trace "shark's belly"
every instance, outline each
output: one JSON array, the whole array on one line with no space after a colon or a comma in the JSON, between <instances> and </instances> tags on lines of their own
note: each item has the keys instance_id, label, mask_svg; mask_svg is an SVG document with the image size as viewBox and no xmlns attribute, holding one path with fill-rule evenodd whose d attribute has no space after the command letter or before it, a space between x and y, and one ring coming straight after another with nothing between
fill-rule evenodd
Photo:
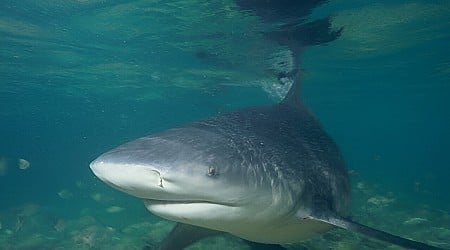
<instances>
[{"instance_id":1,"label":"shark's belly","mask_svg":"<svg viewBox=\"0 0 450 250\"><path fill-rule=\"evenodd\" d=\"M238 237L248 240L261 243L281 244L288 243L297 243L324 233L333 228L334 227L329 224L310 219L296 219L290 222L266 224L262 225L258 224L245 224L237 225L233 228L230 228L228 232Z\"/></svg>"}]
</instances>

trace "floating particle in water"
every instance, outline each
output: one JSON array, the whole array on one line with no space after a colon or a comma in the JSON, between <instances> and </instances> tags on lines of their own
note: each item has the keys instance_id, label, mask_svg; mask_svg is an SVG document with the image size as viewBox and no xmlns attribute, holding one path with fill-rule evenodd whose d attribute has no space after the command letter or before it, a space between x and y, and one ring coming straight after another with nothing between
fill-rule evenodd
<instances>
[{"instance_id":1,"label":"floating particle in water","mask_svg":"<svg viewBox=\"0 0 450 250\"><path fill-rule=\"evenodd\" d=\"M358 182L357 184L357 188L363 190L361 189L366 189L366 185L362 182Z\"/></svg>"},{"instance_id":2,"label":"floating particle in water","mask_svg":"<svg viewBox=\"0 0 450 250\"><path fill-rule=\"evenodd\" d=\"M54 228L57 232L61 232L64 231L65 227L66 227L65 222L63 219L58 219L54 226Z\"/></svg>"},{"instance_id":3,"label":"floating particle in water","mask_svg":"<svg viewBox=\"0 0 450 250\"><path fill-rule=\"evenodd\" d=\"M6 173L8 166L8 162L6 158L4 157L0 157L0 176L2 176L6 175Z\"/></svg>"},{"instance_id":4,"label":"floating particle in water","mask_svg":"<svg viewBox=\"0 0 450 250\"><path fill-rule=\"evenodd\" d=\"M19 169L24 170L28 169L30 166L30 162L24 159L18 159L18 165Z\"/></svg>"},{"instance_id":5,"label":"floating particle in water","mask_svg":"<svg viewBox=\"0 0 450 250\"><path fill-rule=\"evenodd\" d=\"M104 195L105 194L97 193L92 193L91 196L92 199L98 202L107 202L113 200L112 198Z\"/></svg>"},{"instance_id":6,"label":"floating particle in water","mask_svg":"<svg viewBox=\"0 0 450 250\"><path fill-rule=\"evenodd\" d=\"M105 210L109 213L116 213L121 212L126 209L118 206L112 206L108 208Z\"/></svg>"},{"instance_id":7,"label":"floating particle in water","mask_svg":"<svg viewBox=\"0 0 450 250\"><path fill-rule=\"evenodd\" d=\"M395 199L393 198L389 198L379 195L372 197L367 200L367 202L374 205L378 207L384 207L389 205L395 201Z\"/></svg>"},{"instance_id":8,"label":"floating particle in water","mask_svg":"<svg viewBox=\"0 0 450 250\"><path fill-rule=\"evenodd\" d=\"M81 181L76 181L75 184L78 189L86 189L87 186L86 183L85 183Z\"/></svg>"},{"instance_id":9,"label":"floating particle in water","mask_svg":"<svg viewBox=\"0 0 450 250\"><path fill-rule=\"evenodd\" d=\"M428 222L428 219L424 218L416 217L415 218L411 218L403 222L404 225L417 225L422 224Z\"/></svg>"},{"instance_id":10,"label":"floating particle in water","mask_svg":"<svg viewBox=\"0 0 450 250\"><path fill-rule=\"evenodd\" d=\"M116 232L116 229L112 227L108 226L107 228L106 226L106 231L108 232L112 232L112 233Z\"/></svg>"},{"instance_id":11,"label":"floating particle in water","mask_svg":"<svg viewBox=\"0 0 450 250\"><path fill-rule=\"evenodd\" d=\"M0 220L0 231L2 228L2 222Z\"/></svg>"},{"instance_id":12,"label":"floating particle in water","mask_svg":"<svg viewBox=\"0 0 450 250\"><path fill-rule=\"evenodd\" d=\"M98 202L100 202L102 199L102 194L98 193L93 193L91 196L92 199Z\"/></svg>"},{"instance_id":13,"label":"floating particle in water","mask_svg":"<svg viewBox=\"0 0 450 250\"><path fill-rule=\"evenodd\" d=\"M348 173L350 176L357 176L359 173L355 170L349 170Z\"/></svg>"},{"instance_id":14,"label":"floating particle in water","mask_svg":"<svg viewBox=\"0 0 450 250\"><path fill-rule=\"evenodd\" d=\"M64 190L61 190L57 193L60 198L65 199L69 199L73 197L73 193L66 189L62 189Z\"/></svg>"}]
</instances>

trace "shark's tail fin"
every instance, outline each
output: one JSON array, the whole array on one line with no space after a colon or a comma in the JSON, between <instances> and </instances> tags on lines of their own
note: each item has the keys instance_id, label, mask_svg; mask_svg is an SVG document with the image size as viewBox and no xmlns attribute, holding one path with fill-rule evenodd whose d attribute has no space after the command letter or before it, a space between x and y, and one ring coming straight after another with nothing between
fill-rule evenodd
<instances>
[{"instance_id":1,"label":"shark's tail fin","mask_svg":"<svg viewBox=\"0 0 450 250\"><path fill-rule=\"evenodd\" d=\"M359 233L364 235L370 237L383 241L388 242L408 249L427 250L445 250L445 249L433 246L420 242L408 239L398 236L379 230L369 227L347 219L338 217L330 216L321 216L317 217L313 216L312 218L319 221L325 222L340 228Z\"/></svg>"}]
</instances>

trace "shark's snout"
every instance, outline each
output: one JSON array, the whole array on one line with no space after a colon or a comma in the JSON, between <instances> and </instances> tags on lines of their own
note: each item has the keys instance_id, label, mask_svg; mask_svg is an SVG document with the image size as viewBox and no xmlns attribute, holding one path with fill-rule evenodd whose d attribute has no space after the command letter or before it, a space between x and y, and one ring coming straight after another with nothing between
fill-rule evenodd
<instances>
[{"instance_id":1,"label":"shark's snout","mask_svg":"<svg viewBox=\"0 0 450 250\"><path fill-rule=\"evenodd\" d=\"M151 193L160 192L163 187L162 179L160 173L156 170L152 169L147 166L128 164L120 164L107 162L100 159L97 159L90 164L90 167L93 172L98 178L112 187L129 194L141 198L147 198L148 194Z\"/></svg>"}]
</instances>

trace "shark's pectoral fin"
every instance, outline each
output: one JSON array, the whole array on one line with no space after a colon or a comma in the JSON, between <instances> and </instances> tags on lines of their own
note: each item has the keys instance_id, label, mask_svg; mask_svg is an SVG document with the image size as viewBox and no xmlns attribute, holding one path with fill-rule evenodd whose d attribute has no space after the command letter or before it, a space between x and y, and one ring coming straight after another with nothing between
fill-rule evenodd
<instances>
[{"instance_id":1,"label":"shark's pectoral fin","mask_svg":"<svg viewBox=\"0 0 450 250\"><path fill-rule=\"evenodd\" d=\"M245 242L249 245L251 250L284 250L287 249L282 246L277 244L266 244L254 242L246 240L243 241Z\"/></svg>"},{"instance_id":2,"label":"shark's pectoral fin","mask_svg":"<svg viewBox=\"0 0 450 250\"><path fill-rule=\"evenodd\" d=\"M383 241L397 245L408 249L429 250L445 250L445 249L433 246L420 242L408 239L398 236L379 230L366 226L348 219L337 216L324 214L322 213L319 215L310 216L310 218L330 224L340 228L359 233L364 235L370 237Z\"/></svg>"},{"instance_id":3,"label":"shark's pectoral fin","mask_svg":"<svg viewBox=\"0 0 450 250\"><path fill-rule=\"evenodd\" d=\"M168 250L183 249L198 241L208 237L215 236L226 233L219 231L181 223L177 223L167 237L158 245L149 244L142 249L145 250ZM249 245L252 250L282 250L287 249L280 245L272 244L265 244L242 240Z\"/></svg>"},{"instance_id":4,"label":"shark's pectoral fin","mask_svg":"<svg viewBox=\"0 0 450 250\"><path fill-rule=\"evenodd\" d=\"M168 250L183 249L192 244L204 238L218 235L223 233L223 232L195 226L181 223L177 223L176 225L169 234L158 246L154 246L146 249Z\"/></svg>"}]
</instances>

